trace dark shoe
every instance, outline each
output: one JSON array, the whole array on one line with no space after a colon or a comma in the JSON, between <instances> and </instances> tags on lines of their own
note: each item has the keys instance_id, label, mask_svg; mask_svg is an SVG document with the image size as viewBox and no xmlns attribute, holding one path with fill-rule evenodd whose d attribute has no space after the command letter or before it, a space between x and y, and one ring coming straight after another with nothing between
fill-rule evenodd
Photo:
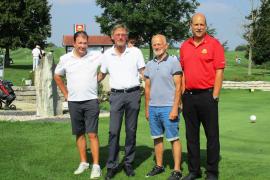
<instances>
[{"instance_id":1,"label":"dark shoe","mask_svg":"<svg viewBox=\"0 0 270 180\"><path fill-rule=\"evenodd\" d=\"M170 180L180 180L182 176L182 173L179 171L174 171L170 174L172 175L167 179Z\"/></svg>"},{"instance_id":2,"label":"dark shoe","mask_svg":"<svg viewBox=\"0 0 270 180\"><path fill-rule=\"evenodd\" d=\"M105 179L108 180L112 179L116 174L117 173L117 169L115 168L109 168L108 167L107 172Z\"/></svg>"},{"instance_id":3,"label":"dark shoe","mask_svg":"<svg viewBox=\"0 0 270 180\"><path fill-rule=\"evenodd\" d=\"M190 173L181 180L194 180L200 178L201 178L201 174L199 173Z\"/></svg>"},{"instance_id":4,"label":"dark shoe","mask_svg":"<svg viewBox=\"0 0 270 180\"><path fill-rule=\"evenodd\" d=\"M127 176L135 176L135 173L133 169L132 165L124 165L123 170L124 168L124 172L125 172Z\"/></svg>"},{"instance_id":5,"label":"dark shoe","mask_svg":"<svg viewBox=\"0 0 270 180\"><path fill-rule=\"evenodd\" d=\"M154 166L152 170L148 173L147 174L145 177L149 177L154 176L158 174L163 173L165 170L163 166L162 167L155 165L157 166Z\"/></svg>"},{"instance_id":6,"label":"dark shoe","mask_svg":"<svg viewBox=\"0 0 270 180\"><path fill-rule=\"evenodd\" d=\"M207 173L206 178L206 180L218 180L218 176L215 174L211 173Z\"/></svg>"}]
</instances>

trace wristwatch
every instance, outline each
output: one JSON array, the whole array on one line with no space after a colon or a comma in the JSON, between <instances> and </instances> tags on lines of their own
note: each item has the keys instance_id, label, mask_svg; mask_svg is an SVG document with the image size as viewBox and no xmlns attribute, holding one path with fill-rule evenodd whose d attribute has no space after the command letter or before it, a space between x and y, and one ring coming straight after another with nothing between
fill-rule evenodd
<instances>
[{"instance_id":1,"label":"wristwatch","mask_svg":"<svg viewBox=\"0 0 270 180\"><path fill-rule=\"evenodd\" d=\"M217 96L218 97L213 96L213 98L217 103L219 101L219 97Z\"/></svg>"}]
</instances>

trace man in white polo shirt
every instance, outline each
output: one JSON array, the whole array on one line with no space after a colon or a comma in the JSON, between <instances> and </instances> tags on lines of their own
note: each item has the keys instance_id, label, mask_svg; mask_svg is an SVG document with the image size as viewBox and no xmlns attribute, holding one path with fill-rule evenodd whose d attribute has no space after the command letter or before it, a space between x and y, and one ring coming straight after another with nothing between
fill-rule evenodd
<instances>
[{"instance_id":1,"label":"man in white polo shirt","mask_svg":"<svg viewBox=\"0 0 270 180\"><path fill-rule=\"evenodd\" d=\"M102 59L102 63L98 80L100 81L109 73L110 77L109 81L111 89L110 102L110 118L109 141L109 156L107 162L107 172L106 179L110 179L117 173L119 164L118 156L119 152L119 142L122 120L124 113L125 115L126 140L125 143L125 156L123 160L124 164L124 170L127 176L134 176L135 174L132 166L135 156L136 137L137 123L140 106L140 100L141 98L140 91L139 72L142 76L145 65L143 55L139 49L134 47L128 49L127 44L128 30L126 26L118 23L112 30L111 37L114 42L114 46L106 51Z\"/></svg>"},{"instance_id":2,"label":"man in white polo shirt","mask_svg":"<svg viewBox=\"0 0 270 180\"><path fill-rule=\"evenodd\" d=\"M87 162L85 133L87 133L90 141L93 164L90 179L99 178L101 175L101 170L99 164L99 142L97 134L98 132L98 123L99 109L97 91L97 70L100 65L100 54L87 53L88 43L88 35L83 31L74 34L74 47L73 51L60 57L60 61L55 70L54 80L62 92L66 100L68 100L68 105L70 113L73 134L76 135L76 142L80 157L80 163L78 168L73 174L80 174L90 167L88 162ZM67 84L67 88L62 79L62 78L66 74Z\"/></svg>"},{"instance_id":3,"label":"man in white polo shirt","mask_svg":"<svg viewBox=\"0 0 270 180\"><path fill-rule=\"evenodd\" d=\"M39 47L39 45L35 45L37 46L32 50L33 60L33 71L38 67L41 55L40 45Z\"/></svg>"}]
</instances>

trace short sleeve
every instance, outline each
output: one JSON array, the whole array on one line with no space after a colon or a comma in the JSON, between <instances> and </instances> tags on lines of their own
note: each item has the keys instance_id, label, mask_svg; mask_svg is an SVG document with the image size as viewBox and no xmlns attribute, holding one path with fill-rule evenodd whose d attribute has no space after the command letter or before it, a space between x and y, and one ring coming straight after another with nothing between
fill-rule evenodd
<instances>
[{"instance_id":1,"label":"short sleeve","mask_svg":"<svg viewBox=\"0 0 270 180\"><path fill-rule=\"evenodd\" d=\"M64 64L65 64L63 59L60 58L60 60L55 69L55 74L57 74L63 76L66 72Z\"/></svg>"},{"instance_id":2,"label":"short sleeve","mask_svg":"<svg viewBox=\"0 0 270 180\"><path fill-rule=\"evenodd\" d=\"M100 71L101 72L104 74L105 74L109 71L106 69L108 69L106 60L106 56L104 53L102 56L101 54L100 61L101 64Z\"/></svg>"},{"instance_id":3,"label":"short sleeve","mask_svg":"<svg viewBox=\"0 0 270 180\"><path fill-rule=\"evenodd\" d=\"M145 78L149 78L150 74L150 69L149 71L150 65L149 66L150 62L150 60L146 65L146 67L144 71L144 76Z\"/></svg>"},{"instance_id":4,"label":"short sleeve","mask_svg":"<svg viewBox=\"0 0 270 180\"><path fill-rule=\"evenodd\" d=\"M184 68L184 63L183 56L184 58L183 48L183 44L180 48L180 57L179 55L180 59L180 63L179 63L181 66L181 70L185 69Z\"/></svg>"},{"instance_id":5,"label":"short sleeve","mask_svg":"<svg viewBox=\"0 0 270 180\"><path fill-rule=\"evenodd\" d=\"M225 67L226 61L225 63L225 58L224 49L222 45L217 41L216 40L214 55L214 63L215 69L224 69Z\"/></svg>"},{"instance_id":6,"label":"short sleeve","mask_svg":"<svg viewBox=\"0 0 270 180\"><path fill-rule=\"evenodd\" d=\"M182 69L178 59L176 58L178 57L173 57L172 62L172 73L173 75L177 74L181 74L182 73Z\"/></svg>"},{"instance_id":7,"label":"short sleeve","mask_svg":"<svg viewBox=\"0 0 270 180\"><path fill-rule=\"evenodd\" d=\"M137 49L138 59L137 64L137 68L140 69L145 67L145 64L143 55L140 49Z\"/></svg>"},{"instance_id":8,"label":"short sleeve","mask_svg":"<svg viewBox=\"0 0 270 180\"><path fill-rule=\"evenodd\" d=\"M100 66L102 62L103 54L99 51L95 52L93 54L93 59L98 62L99 67Z\"/></svg>"}]
</instances>

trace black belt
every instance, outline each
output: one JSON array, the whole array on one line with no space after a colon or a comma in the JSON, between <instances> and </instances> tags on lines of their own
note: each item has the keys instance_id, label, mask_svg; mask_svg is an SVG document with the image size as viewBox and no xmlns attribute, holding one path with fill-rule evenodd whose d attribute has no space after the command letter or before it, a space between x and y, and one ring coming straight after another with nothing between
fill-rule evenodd
<instances>
[{"instance_id":1,"label":"black belt","mask_svg":"<svg viewBox=\"0 0 270 180\"><path fill-rule=\"evenodd\" d=\"M208 92L213 92L213 88L210 88L206 89L195 89L187 90L189 89L185 90L185 92L183 93L190 94L198 94Z\"/></svg>"},{"instance_id":2,"label":"black belt","mask_svg":"<svg viewBox=\"0 0 270 180\"><path fill-rule=\"evenodd\" d=\"M138 86L134 87L125 89L116 89L112 88L111 91L111 92L118 93L128 93L139 90L140 88L140 86Z\"/></svg>"}]
</instances>

